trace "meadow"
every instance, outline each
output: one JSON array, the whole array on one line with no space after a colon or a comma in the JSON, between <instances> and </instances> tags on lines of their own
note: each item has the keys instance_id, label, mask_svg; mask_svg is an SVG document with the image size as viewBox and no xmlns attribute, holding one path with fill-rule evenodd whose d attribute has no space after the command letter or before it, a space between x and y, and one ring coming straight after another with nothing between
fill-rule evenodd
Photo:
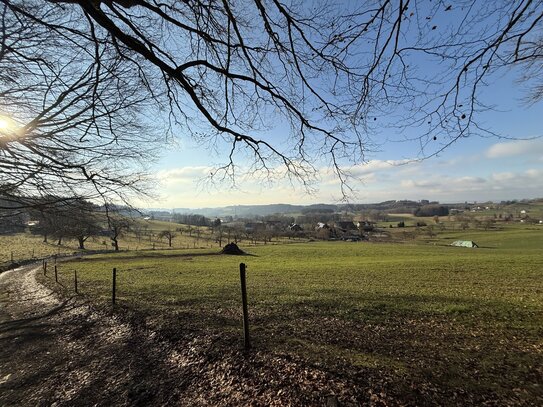
<instances>
[{"instance_id":1,"label":"meadow","mask_svg":"<svg viewBox=\"0 0 543 407\"><path fill-rule=\"evenodd\" d=\"M160 250L170 249L167 238L160 236L160 232L170 230L175 236L172 242L172 249L195 249L219 247L209 227L200 227L197 234L197 227L192 227L189 233L189 226L153 220L152 221L136 220L130 231L123 233L119 239L119 247L121 251L132 251L153 249ZM36 259L58 255L66 255L86 252L78 248L78 242L74 239L63 238L59 246L57 239L50 237L46 243L42 236L27 232L7 235L0 235L0 265L9 265L13 257L14 262ZM110 239L106 236L92 236L85 243L86 250L97 251L112 251ZM136 229L140 233L135 233Z\"/></svg>"},{"instance_id":2,"label":"meadow","mask_svg":"<svg viewBox=\"0 0 543 407\"><path fill-rule=\"evenodd\" d=\"M543 228L516 224L489 231L446 230L435 236L402 243L342 242L321 242L243 247L250 255L244 256L217 255L217 248L143 251L97 255L59 264L59 277L66 293L71 291L74 270L78 271L80 295L99 306L110 307L112 267L118 270L116 312L136 312L147 326L173 341L182 341L187 333L217 336L217 346L241 346L241 311L238 263L246 262L251 332L254 348L272 353L285 354L348 377L364 374L390 378L399 397L418 392L436 392L438 404L447 404L447 397L464 393L472 401L494 400L500 403L539 404L543 396L543 249ZM480 247L473 249L448 246L451 241L459 238L477 241ZM51 278L40 276L43 282L53 285Z\"/></svg>"}]
</instances>

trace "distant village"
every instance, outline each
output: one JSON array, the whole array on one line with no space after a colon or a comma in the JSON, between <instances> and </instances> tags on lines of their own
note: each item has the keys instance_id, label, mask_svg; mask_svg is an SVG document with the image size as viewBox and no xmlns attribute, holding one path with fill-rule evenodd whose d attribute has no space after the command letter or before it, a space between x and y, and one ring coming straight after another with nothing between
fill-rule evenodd
<instances>
[{"instance_id":1,"label":"distant village","mask_svg":"<svg viewBox=\"0 0 543 407\"><path fill-rule=\"evenodd\" d=\"M532 215L529 209L515 208L519 205L530 205L538 200L509 201L477 203L441 204L437 201L421 200L419 201L388 201L376 204L346 205L318 205L303 207L281 208L286 212L265 214L251 214L247 212L263 213L268 206L240 206L227 209L215 209L218 213L233 209L244 214L209 217L194 213L179 213L175 211L158 210L148 211L143 218L196 226L209 226L244 235L262 239L280 236L292 237L290 236L330 240L360 241L387 236L387 231L383 229L383 223L389 228L403 228L408 226L405 221L394 222L399 216L412 216L411 227L427 227L427 217L432 218L432 224L442 217L459 222L479 222L483 226L500 222L513 222L543 224L543 219ZM210 212L210 209L205 209L204 212ZM270 204L270 211L274 209Z\"/></svg>"},{"instance_id":2,"label":"distant village","mask_svg":"<svg viewBox=\"0 0 543 407\"><path fill-rule=\"evenodd\" d=\"M446 228L476 229L483 228L487 230L502 222L514 222L534 224L543 226L542 206L543 200L532 200L477 203L440 204L436 201L423 200L417 201L389 201L373 204L349 204L335 205L321 204L305 206L277 205L238 206L191 211L187 209L165 210L138 210L126 207L115 207L115 217L106 221L104 208L82 200L76 208L67 208L51 213L35 210L22 211L16 216L0 217L0 234L27 232L56 240L59 246L64 238L79 240L79 248L84 249L86 240L92 236L111 239L113 247L118 251L118 237L127 231L140 236L145 226L144 221L159 221L157 238L167 239L170 245L174 236L182 234L199 239L205 229L219 246L226 242L250 241L265 243L280 239L338 240L355 242L365 240L389 240L399 233L391 233L398 228L403 229L402 240L421 233L432 235L439 230Z\"/></svg>"}]
</instances>

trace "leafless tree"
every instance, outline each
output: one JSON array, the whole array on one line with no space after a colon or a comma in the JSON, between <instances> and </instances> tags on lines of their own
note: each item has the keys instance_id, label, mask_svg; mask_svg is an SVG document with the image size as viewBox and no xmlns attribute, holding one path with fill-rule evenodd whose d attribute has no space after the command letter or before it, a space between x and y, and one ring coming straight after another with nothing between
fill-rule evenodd
<instances>
[{"instance_id":1,"label":"leafless tree","mask_svg":"<svg viewBox=\"0 0 543 407\"><path fill-rule=\"evenodd\" d=\"M0 2L0 171L0 196L17 208L50 206L72 200L101 198L102 202L125 201L132 192L142 193L145 186L142 165L149 160L154 152L155 133L145 122L142 116L149 113L150 104L146 101L147 93L141 89L146 86L138 76L138 69L133 63L124 61L114 49L114 43L99 39L94 32L83 26L85 18L84 14L37 2L7 2Z\"/></svg>"},{"instance_id":2,"label":"leafless tree","mask_svg":"<svg viewBox=\"0 0 543 407\"><path fill-rule=\"evenodd\" d=\"M139 177L125 161L147 159L146 143L154 138L143 117L154 109L163 111L169 132L189 135L225 154L226 162L210 172L211 179L235 181L243 169L255 176L288 176L310 188L323 163L329 164L346 194L349 166L363 162L368 152L386 142L378 130L388 126L399 130L399 139L419 144L422 157L433 156L461 138L477 133L492 134L492 129L482 129L477 120L477 112L489 108L480 99L481 89L502 70L524 63L536 72L541 71L540 44L543 13L542 0L460 0L450 3L437 0L380 0L360 2L302 2L275 0L198 0L176 1L140 0L0 0L2 36L0 55L0 100L3 110L21 126L17 133L1 136L2 193L11 196L46 191L58 183L68 193L77 188L114 196L127 189L137 190ZM290 130L288 138L274 136L274 132L287 131L276 123L286 123Z\"/></svg>"},{"instance_id":3,"label":"leafless tree","mask_svg":"<svg viewBox=\"0 0 543 407\"><path fill-rule=\"evenodd\" d=\"M168 244L171 249L172 245L172 241L177 235L173 232L170 230L164 230L159 233L158 236L160 239L165 238L168 240Z\"/></svg>"},{"instance_id":4,"label":"leafless tree","mask_svg":"<svg viewBox=\"0 0 543 407\"><path fill-rule=\"evenodd\" d=\"M515 62L522 64L523 72L519 82L526 88L528 93L525 100L528 104L534 104L543 100L543 34L539 29L539 36L537 36L527 44L515 53Z\"/></svg>"},{"instance_id":5,"label":"leafless tree","mask_svg":"<svg viewBox=\"0 0 543 407\"><path fill-rule=\"evenodd\" d=\"M101 231L100 221L103 220L103 213L99 213L96 207L84 200L80 200L75 204L70 205L69 209L64 214L65 218L64 233L64 237L73 238L77 240L79 249L85 250L85 243L90 237L95 236Z\"/></svg>"},{"instance_id":6,"label":"leafless tree","mask_svg":"<svg viewBox=\"0 0 543 407\"><path fill-rule=\"evenodd\" d=\"M111 243L115 251L119 251L119 238L125 234L130 228L130 219L122 216L117 215L108 216L108 224L110 233L110 237ZM154 243L153 246L154 249Z\"/></svg>"},{"instance_id":7,"label":"leafless tree","mask_svg":"<svg viewBox=\"0 0 543 407\"><path fill-rule=\"evenodd\" d=\"M98 211L98 208L93 205L89 202L82 199L71 199L66 202L52 196L47 196L39 200L34 200L33 204L35 208L27 212L31 217L40 223L32 227L33 233L40 233L44 238L44 242L48 242L48 237L53 237L57 239L57 244L61 245L64 238L72 238L77 240L80 249L85 249L84 245L88 238L97 234L100 230L100 223L104 221L103 213ZM52 202L56 202L53 206Z\"/></svg>"}]
</instances>

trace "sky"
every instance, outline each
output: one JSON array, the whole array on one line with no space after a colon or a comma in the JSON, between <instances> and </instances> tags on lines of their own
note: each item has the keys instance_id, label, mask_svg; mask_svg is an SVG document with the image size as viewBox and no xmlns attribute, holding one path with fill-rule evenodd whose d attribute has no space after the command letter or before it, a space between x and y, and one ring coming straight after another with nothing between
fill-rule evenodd
<instances>
[{"instance_id":1,"label":"sky","mask_svg":"<svg viewBox=\"0 0 543 407\"><path fill-rule=\"evenodd\" d=\"M510 70L490 81L481 93L482 102L493 105L495 109L479 114L477 121L500 137L484 137L476 136L460 139L437 156L417 161L418 145L411 143L388 142L367 156L364 163L350 169L354 178L349 182L354 191L348 197L350 202L365 203L404 199L417 200L425 199L443 202L490 201L543 197L543 100L531 106L522 102L528 89L519 82L520 70ZM164 208L192 208L281 203L297 204L336 203L342 198L339 180L334 176L326 162L317 163L318 181L310 194L300 185L281 178L269 182L249 176L237 178L235 188L231 183L213 184L206 181L215 164L225 159L222 155L181 135L176 146L165 152L152 170L157 179L157 201L140 202L141 207ZM280 140L285 130L280 124L271 130L271 137ZM388 138L387 130L383 130L381 137Z\"/></svg>"},{"instance_id":2,"label":"sky","mask_svg":"<svg viewBox=\"0 0 543 407\"><path fill-rule=\"evenodd\" d=\"M396 148L385 149L369 158L367 162L350 169L354 178L351 182L354 191L350 198L351 202L367 203L407 199L413 200L428 199L443 202L490 201L543 197L543 138L539 138L543 129L543 109L541 104L527 109L521 106L505 113L497 112L491 114L498 120L495 126L504 136L518 139L483 138L479 137L463 139L451 146L439 156L420 161L410 161L409 152ZM339 202L341 197L339 181L326 165L319 169L320 182L315 185L316 190L309 193L302 187L284 180L265 182L248 177L238 180L235 188L231 184L219 185L208 184L207 177L212 169L209 150L187 143L164 155L154 168L154 172L160 181L157 201L147 202L142 206L158 208L191 208L280 203L300 204L331 203Z\"/></svg>"},{"instance_id":3,"label":"sky","mask_svg":"<svg viewBox=\"0 0 543 407\"><path fill-rule=\"evenodd\" d=\"M438 156L419 161L411 160L418 153L412 144L390 143L368 157L365 163L352 168L353 179L350 184L354 191L349 197L349 202L366 203L405 199L416 200L426 199L444 202L480 202L543 197L543 101L527 107L522 100L526 90L519 87L517 73L512 72L484 91L486 98L500 102L494 111L487 112L479 118L503 138L489 137L474 137L461 139ZM218 185L208 183L208 176L221 157L213 154L209 149L196 144L189 139L181 138L178 145L165 153L153 168L153 174L159 181L157 188L158 200L140 202L141 207L162 208L195 208L282 203L295 204L338 203L342 198L339 181L325 164L319 169L319 182L314 185L315 189L309 193L301 186L282 179L265 182L248 177L237 179L235 187L228 183Z\"/></svg>"}]
</instances>

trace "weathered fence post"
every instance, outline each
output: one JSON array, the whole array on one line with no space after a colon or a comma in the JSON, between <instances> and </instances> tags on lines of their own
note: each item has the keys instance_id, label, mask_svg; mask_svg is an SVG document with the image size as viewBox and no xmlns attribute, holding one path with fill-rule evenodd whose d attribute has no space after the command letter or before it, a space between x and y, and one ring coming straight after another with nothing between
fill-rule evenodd
<instances>
[{"instance_id":1,"label":"weathered fence post","mask_svg":"<svg viewBox=\"0 0 543 407\"><path fill-rule=\"evenodd\" d=\"M77 270L74 269L74 285L75 293L78 294L78 285L77 274Z\"/></svg>"},{"instance_id":2,"label":"weathered fence post","mask_svg":"<svg viewBox=\"0 0 543 407\"><path fill-rule=\"evenodd\" d=\"M47 261L44 260L44 275L46 275L47 271Z\"/></svg>"},{"instance_id":3,"label":"weathered fence post","mask_svg":"<svg viewBox=\"0 0 543 407\"><path fill-rule=\"evenodd\" d=\"M115 305L116 297L116 268L113 268L112 283L112 304Z\"/></svg>"},{"instance_id":4,"label":"weathered fence post","mask_svg":"<svg viewBox=\"0 0 543 407\"><path fill-rule=\"evenodd\" d=\"M57 266L55 263L54 270L55 276L55 280L58 284L58 277L57 270Z\"/></svg>"},{"instance_id":5,"label":"weathered fence post","mask_svg":"<svg viewBox=\"0 0 543 407\"><path fill-rule=\"evenodd\" d=\"M240 263L240 270L241 292L242 296L243 316L244 345L244 348L247 350L251 348L249 332L249 328L248 309L247 300L246 277L246 266L244 263Z\"/></svg>"}]
</instances>

